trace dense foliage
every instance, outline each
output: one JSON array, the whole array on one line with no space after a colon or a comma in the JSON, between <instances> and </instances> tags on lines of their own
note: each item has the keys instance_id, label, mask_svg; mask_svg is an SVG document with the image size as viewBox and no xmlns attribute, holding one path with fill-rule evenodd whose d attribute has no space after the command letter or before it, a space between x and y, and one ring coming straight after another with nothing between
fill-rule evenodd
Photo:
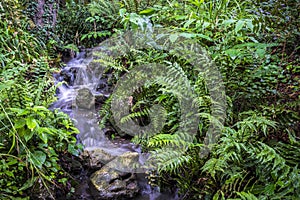
<instances>
[{"instance_id":1,"label":"dense foliage","mask_svg":"<svg viewBox=\"0 0 300 200\"><path fill-rule=\"evenodd\" d=\"M299 2L295 0L269 0L243 1L215 0L211 1L197 0L170 1L150 0L145 1L131 0L50 1L57 7L57 21L53 23L53 10L45 9L44 16L44 24L37 26L34 21L38 7L38 1L14 1L4 0L0 5L0 52L0 92L0 123L0 173L1 199L8 199L14 197L25 197L41 185L50 190L54 186L66 182L65 174L57 162L59 154L68 151L76 153L75 139L72 135L77 132L68 117L60 112L48 110L49 105L54 101L55 89L51 75L57 55L67 50L76 51L81 47L94 47L108 37L130 30L143 30L154 27L163 27L169 30L168 40L174 43L178 38L173 33L179 33L204 47L222 74L226 92L226 118L225 122L213 117L211 107L213 103L205 79L205 74L191 68L191 64L182 57L157 49L131 49L127 55L120 55L113 60L99 60L108 66L107 71L112 74L108 82L115 85L123 74L141 64L158 63L166 65L173 78L162 78L154 84L149 84L136 89L132 96L133 101L129 115L122 118L122 122L133 120L142 126L161 120L161 115L154 116L150 106L161 105L166 111L164 128L158 133L150 135L137 135L131 140L141 145L144 152L153 152L159 170L150 172L152 185L158 184L163 188L176 184L183 199L298 199L300 195L300 137L299 109L300 68L299 45L300 33ZM190 79L191 87L197 96L193 102L199 106L197 112L200 118L197 134L193 141L186 142L184 136L177 133L180 122L180 105L175 88L185 87L175 78L185 74ZM209 123L214 120L222 129L218 142L212 145L209 154L203 155L202 150ZM112 99L110 97L100 111L102 118L102 125L113 122L110 107ZM177 150L172 146L181 146Z\"/></svg>"},{"instance_id":2,"label":"dense foliage","mask_svg":"<svg viewBox=\"0 0 300 200\"><path fill-rule=\"evenodd\" d=\"M26 16L22 14L22 10L18 2L8 0L0 3L0 15L1 19L0 26L0 50L1 54L0 59L1 64L0 73L0 103L1 101L0 110L0 158L1 162L0 169L0 198L3 199L29 198L27 197L42 194L54 198L54 188L61 186L67 182L67 175L58 164L60 154L65 153L69 150L73 153L76 153L76 140L74 136L78 131L72 124L71 120L63 112L52 111L48 110L49 105L55 101L55 87L52 78L52 73L54 68L49 67L52 63L49 57L44 43L36 38L33 34L29 33L26 29L30 22Z\"/></svg>"},{"instance_id":3,"label":"dense foliage","mask_svg":"<svg viewBox=\"0 0 300 200\"><path fill-rule=\"evenodd\" d=\"M112 64L116 81L121 74L140 64L151 63L163 63L173 69L172 77L180 77L180 73L184 73L191 79L191 83L199 98L194 101L201 105L198 112L201 117L197 140L191 143L186 143L184 139L176 134L180 121L179 115L180 106L175 95L178 90L155 84L137 89L133 96L133 104L130 114L122 118L121 121L135 120L141 125L147 125L150 115L153 123L163 119L159 116L153 118L150 107L154 105L162 105L167 112L166 124L163 130L153 136L143 135L134 137L132 141L142 144L144 151L152 151L159 168L158 179L152 183L177 184L183 199L283 199L297 199L299 195L299 183L300 177L298 165L300 157L298 149L299 142L299 47L297 39L299 38L299 15L294 11L300 7L296 1L282 2L276 2L224 1L178 1L158 2L144 10L134 11L126 9L120 10L122 24L128 29L144 28L147 18L156 26L166 27L194 38L200 44L206 48L219 68L222 72L226 87L227 99L227 118L220 138L208 156L203 156L201 149L203 142L203 136L207 130L207 121L213 120L210 108L212 104L204 79L204 75L189 70L189 63L168 53L152 49L144 50L132 49L130 53ZM103 123L112 116L107 114L110 103L108 99L107 105L102 108ZM162 82L178 87L178 80L167 77ZM170 147L179 145L176 151L173 147L169 152ZM184 154L179 150L184 146L185 150ZM177 71L179 65L183 69ZM278 10L285 11L282 15Z\"/></svg>"}]
</instances>

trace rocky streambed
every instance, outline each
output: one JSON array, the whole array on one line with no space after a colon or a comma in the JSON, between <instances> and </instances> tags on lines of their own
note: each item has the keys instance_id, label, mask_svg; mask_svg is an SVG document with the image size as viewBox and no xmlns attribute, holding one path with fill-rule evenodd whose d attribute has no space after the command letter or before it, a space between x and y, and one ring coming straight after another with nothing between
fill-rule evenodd
<instances>
[{"instance_id":1,"label":"rocky streambed","mask_svg":"<svg viewBox=\"0 0 300 200\"><path fill-rule=\"evenodd\" d=\"M82 52L77 54L75 58L70 59L60 73L53 75L58 83L65 82L58 87L58 99L52 108L57 108L68 114L73 120L80 133L78 136L78 142L84 146L84 150L78 158L62 157L61 162L74 178L74 180L77 184L74 194L68 197L60 198L93 200L94 199L134 199L139 200L177 199L177 195L170 192L161 193L158 188L153 188L148 184L144 173L138 173L134 169L136 164L141 162L141 149L136 145L130 142L130 138L119 137L114 127L110 126L100 129L98 124L99 120L98 112L104 102L111 94L113 90L112 85L108 84L110 73L104 73L105 66L101 66L98 62L94 62L93 49L87 52ZM116 135L115 140L109 139L109 135Z\"/></svg>"}]
</instances>

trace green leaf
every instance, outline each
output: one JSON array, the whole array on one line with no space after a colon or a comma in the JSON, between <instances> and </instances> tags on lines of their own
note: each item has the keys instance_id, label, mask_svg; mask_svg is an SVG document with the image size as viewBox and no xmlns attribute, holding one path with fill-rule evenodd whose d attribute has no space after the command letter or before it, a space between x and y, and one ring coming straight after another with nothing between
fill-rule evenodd
<instances>
[{"instance_id":1,"label":"green leaf","mask_svg":"<svg viewBox=\"0 0 300 200\"><path fill-rule=\"evenodd\" d=\"M18 191L22 191L27 189L33 186L34 183L37 179L37 177L33 177L33 178L27 180L22 187L18 189Z\"/></svg>"},{"instance_id":2,"label":"green leaf","mask_svg":"<svg viewBox=\"0 0 300 200\"><path fill-rule=\"evenodd\" d=\"M48 143L48 135L45 133L43 132L39 134L39 137L45 144Z\"/></svg>"},{"instance_id":3,"label":"green leaf","mask_svg":"<svg viewBox=\"0 0 300 200\"><path fill-rule=\"evenodd\" d=\"M247 20L246 23L247 27L252 31L253 31L254 26L252 22L252 20Z\"/></svg>"},{"instance_id":4,"label":"green leaf","mask_svg":"<svg viewBox=\"0 0 300 200\"><path fill-rule=\"evenodd\" d=\"M237 49L227 49L225 52L227 55L231 57L231 59L235 59L241 52Z\"/></svg>"},{"instance_id":5,"label":"green leaf","mask_svg":"<svg viewBox=\"0 0 300 200\"><path fill-rule=\"evenodd\" d=\"M213 39L208 36L202 34L198 34L186 33L180 33L179 35L186 38L190 39L191 38L198 37L211 41L213 41Z\"/></svg>"},{"instance_id":6,"label":"green leaf","mask_svg":"<svg viewBox=\"0 0 300 200\"><path fill-rule=\"evenodd\" d=\"M122 8L123 9L119 9L119 16L123 18L127 11L126 9Z\"/></svg>"},{"instance_id":7,"label":"green leaf","mask_svg":"<svg viewBox=\"0 0 300 200\"><path fill-rule=\"evenodd\" d=\"M274 192L276 188L274 184L270 184L266 186L264 190L264 193L268 195L270 195L274 194Z\"/></svg>"},{"instance_id":8,"label":"green leaf","mask_svg":"<svg viewBox=\"0 0 300 200\"><path fill-rule=\"evenodd\" d=\"M15 177L13 172L11 171L5 171L5 174L11 177Z\"/></svg>"},{"instance_id":9,"label":"green leaf","mask_svg":"<svg viewBox=\"0 0 300 200\"><path fill-rule=\"evenodd\" d=\"M11 80L10 81L6 81L4 84L0 84L0 91L4 89L8 88L15 82Z\"/></svg>"},{"instance_id":10,"label":"green leaf","mask_svg":"<svg viewBox=\"0 0 300 200\"><path fill-rule=\"evenodd\" d=\"M154 13L156 11L154 9L150 8L143 10L138 13L141 15L150 15Z\"/></svg>"},{"instance_id":11,"label":"green leaf","mask_svg":"<svg viewBox=\"0 0 300 200\"><path fill-rule=\"evenodd\" d=\"M208 36L201 34L195 34L195 36L205 39L209 41L213 41L213 39Z\"/></svg>"},{"instance_id":12,"label":"green leaf","mask_svg":"<svg viewBox=\"0 0 300 200\"><path fill-rule=\"evenodd\" d=\"M44 152L40 151L35 151L30 157L29 161L34 165L38 167L39 168L41 168L44 163L46 160L46 154Z\"/></svg>"},{"instance_id":13,"label":"green leaf","mask_svg":"<svg viewBox=\"0 0 300 200\"><path fill-rule=\"evenodd\" d=\"M247 192L249 193L243 192L237 192L237 193L241 198L239 199L246 200L258 200L258 199L254 194Z\"/></svg>"},{"instance_id":14,"label":"green leaf","mask_svg":"<svg viewBox=\"0 0 300 200\"><path fill-rule=\"evenodd\" d=\"M36 120L37 119L35 119L31 116L27 118L26 119L26 123L27 127L31 130L33 130L38 124Z\"/></svg>"},{"instance_id":15,"label":"green leaf","mask_svg":"<svg viewBox=\"0 0 300 200\"><path fill-rule=\"evenodd\" d=\"M69 49L76 52L80 52L79 51L78 47L74 44L69 44L63 47L65 49Z\"/></svg>"},{"instance_id":16,"label":"green leaf","mask_svg":"<svg viewBox=\"0 0 300 200\"><path fill-rule=\"evenodd\" d=\"M196 20L194 19L190 19L188 20L187 20L183 27L186 28L187 28Z\"/></svg>"},{"instance_id":17,"label":"green leaf","mask_svg":"<svg viewBox=\"0 0 300 200\"><path fill-rule=\"evenodd\" d=\"M26 122L24 119L20 119L16 121L14 125L15 128L17 129L21 128L25 126Z\"/></svg>"},{"instance_id":18,"label":"green leaf","mask_svg":"<svg viewBox=\"0 0 300 200\"><path fill-rule=\"evenodd\" d=\"M47 136L52 135L55 133L53 129L44 127L39 127L38 129L37 127L37 131L40 138L45 144L48 142L49 137Z\"/></svg>"},{"instance_id":19,"label":"green leaf","mask_svg":"<svg viewBox=\"0 0 300 200\"><path fill-rule=\"evenodd\" d=\"M25 141L28 142L32 137L34 133L34 131L31 131L27 129L23 129L25 130L23 132Z\"/></svg>"},{"instance_id":20,"label":"green leaf","mask_svg":"<svg viewBox=\"0 0 300 200\"><path fill-rule=\"evenodd\" d=\"M29 112L28 110L17 108L10 108L10 110L18 114L16 115L19 116L27 115Z\"/></svg>"},{"instance_id":21,"label":"green leaf","mask_svg":"<svg viewBox=\"0 0 300 200\"><path fill-rule=\"evenodd\" d=\"M189 2L193 4L198 7L199 7L203 4L204 0L190 0Z\"/></svg>"},{"instance_id":22,"label":"green leaf","mask_svg":"<svg viewBox=\"0 0 300 200\"><path fill-rule=\"evenodd\" d=\"M220 190L213 196L213 200L225 200L224 193Z\"/></svg>"},{"instance_id":23,"label":"green leaf","mask_svg":"<svg viewBox=\"0 0 300 200\"><path fill-rule=\"evenodd\" d=\"M266 50L264 49L258 49L257 48L256 53L260 58L264 58L265 54L266 54Z\"/></svg>"},{"instance_id":24,"label":"green leaf","mask_svg":"<svg viewBox=\"0 0 300 200\"><path fill-rule=\"evenodd\" d=\"M226 26L227 26L235 22L236 22L236 20L230 19L226 20L225 20L221 23Z\"/></svg>"},{"instance_id":25,"label":"green leaf","mask_svg":"<svg viewBox=\"0 0 300 200\"><path fill-rule=\"evenodd\" d=\"M85 21L88 22L93 22L95 20L94 17L88 17L88 19L87 17Z\"/></svg>"},{"instance_id":26,"label":"green leaf","mask_svg":"<svg viewBox=\"0 0 300 200\"><path fill-rule=\"evenodd\" d=\"M191 38L196 36L196 34L186 33L180 33L180 36L187 38Z\"/></svg>"},{"instance_id":27,"label":"green leaf","mask_svg":"<svg viewBox=\"0 0 300 200\"><path fill-rule=\"evenodd\" d=\"M80 40L81 41L85 39L88 35L89 34L83 34Z\"/></svg>"},{"instance_id":28,"label":"green leaf","mask_svg":"<svg viewBox=\"0 0 300 200\"><path fill-rule=\"evenodd\" d=\"M9 165L13 165L19 162L17 159L10 157L11 158L7 160L10 161L6 164Z\"/></svg>"},{"instance_id":29,"label":"green leaf","mask_svg":"<svg viewBox=\"0 0 300 200\"><path fill-rule=\"evenodd\" d=\"M79 153L77 149L76 149L74 144L68 144L68 152L69 152L74 155L76 156L80 154Z\"/></svg>"},{"instance_id":30,"label":"green leaf","mask_svg":"<svg viewBox=\"0 0 300 200\"><path fill-rule=\"evenodd\" d=\"M239 20L236 24L235 28L235 32L237 33L241 30L245 23L245 21L241 20Z\"/></svg>"},{"instance_id":31,"label":"green leaf","mask_svg":"<svg viewBox=\"0 0 300 200\"><path fill-rule=\"evenodd\" d=\"M187 18L187 16L185 15L177 15L176 17L175 15L175 20L183 20Z\"/></svg>"},{"instance_id":32,"label":"green leaf","mask_svg":"<svg viewBox=\"0 0 300 200\"><path fill-rule=\"evenodd\" d=\"M177 34L171 34L169 37L170 41L173 43L178 39L179 35Z\"/></svg>"},{"instance_id":33,"label":"green leaf","mask_svg":"<svg viewBox=\"0 0 300 200\"><path fill-rule=\"evenodd\" d=\"M33 108L33 109L35 112L40 111L49 112L49 111L46 107L42 106L36 106L34 107Z\"/></svg>"}]
</instances>

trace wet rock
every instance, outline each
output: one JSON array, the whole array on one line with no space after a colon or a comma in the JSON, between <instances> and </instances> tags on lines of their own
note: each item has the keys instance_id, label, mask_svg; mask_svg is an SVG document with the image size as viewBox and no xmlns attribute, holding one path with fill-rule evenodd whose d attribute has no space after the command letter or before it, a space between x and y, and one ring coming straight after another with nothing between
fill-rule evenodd
<instances>
[{"instance_id":1,"label":"wet rock","mask_svg":"<svg viewBox=\"0 0 300 200\"><path fill-rule=\"evenodd\" d=\"M79 69L78 67L72 67L64 69L60 72L59 77L55 78L59 81L63 81L67 82L69 86L73 86L74 84L75 78L76 80L76 75Z\"/></svg>"},{"instance_id":2,"label":"wet rock","mask_svg":"<svg viewBox=\"0 0 300 200\"><path fill-rule=\"evenodd\" d=\"M108 98L106 95L102 94L99 94L95 95L95 103L100 104L106 103L105 102Z\"/></svg>"},{"instance_id":3,"label":"wet rock","mask_svg":"<svg viewBox=\"0 0 300 200\"><path fill-rule=\"evenodd\" d=\"M107 166L104 166L102 169L96 172L92 175L90 179L91 181L91 189L93 196L97 199L110 200L115 199L113 200L122 199L128 199L132 198L138 194L139 189L135 174L122 172L119 171L114 169Z\"/></svg>"},{"instance_id":4,"label":"wet rock","mask_svg":"<svg viewBox=\"0 0 300 200\"><path fill-rule=\"evenodd\" d=\"M95 104L95 98L91 91L87 88L83 88L78 90L76 98L76 106L80 108L86 109L90 109L94 108Z\"/></svg>"},{"instance_id":5,"label":"wet rock","mask_svg":"<svg viewBox=\"0 0 300 200\"><path fill-rule=\"evenodd\" d=\"M139 160L139 154L136 152L126 152L119 156L111 162L109 164L110 167L124 171L129 171L133 170L137 167L139 167L139 163L138 158Z\"/></svg>"},{"instance_id":6,"label":"wet rock","mask_svg":"<svg viewBox=\"0 0 300 200\"><path fill-rule=\"evenodd\" d=\"M93 168L100 168L105 164L116 158L116 156L111 154L103 149L97 148L98 149L89 150L85 150L82 155L84 157L89 157L90 161L90 167Z\"/></svg>"},{"instance_id":7,"label":"wet rock","mask_svg":"<svg viewBox=\"0 0 300 200\"><path fill-rule=\"evenodd\" d=\"M105 67L99 62L94 58L94 60L93 60L89 63L88 64L86 70L86 72L92 76L93 78L94 76L94 80L97 81L100 79L103 73L103 71Z\"/></svg>"},{"instance_id":8,"label":"wet rock","mask_svg":"<svg viewBox=\"0 0 300 200\"><path fill-rule=\"evenodd\" d=\"M138 156L139 156L137 152L126 152L116 157L106 157L108 153L100 149L98 149L91 154L95 156L97 151L97 158L93 160L100 160L104 163L110 160L104 167L97 171L91 176L90 181L93 196L97 199L128 199L133 197L138 194L139 189L137 181L135 174L130 172L132 168L138 161Z\"/></svg>"},{"instance_id":9,"label":"wet rock","mask_svg":"<svg viewBox=\"0 0 300 200\"><path fill-rule=\"evenodd\" d=\"M104 82L100 82L97 86L96 88L98 92L99 91L104 90L107 86L107 84L103 81Z\"/></svg>"}]
</instances>

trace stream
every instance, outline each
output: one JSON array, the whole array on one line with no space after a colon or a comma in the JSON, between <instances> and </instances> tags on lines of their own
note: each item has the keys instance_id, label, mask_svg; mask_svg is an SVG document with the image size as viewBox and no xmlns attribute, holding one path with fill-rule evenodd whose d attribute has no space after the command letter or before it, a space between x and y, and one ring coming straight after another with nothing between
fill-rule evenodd
<instances>
[{"instance_id":1,"label":"stream","mask_svg":"<svg viewBox=\"0 0 300 200\"><path fill-rule=\"evenodd\" d=\"M141 151L140 147L130 142L130 140L119 137L114 140L109 139L108 135L115 130L111 127L107 127L100 129L98 124L99 118L98 112L102 105L112 92L112 86L108 86L107 79L110 74L103 76L104 67L100 67L97 63L93 62L92 49L85 52L80 52L73 58L68 61L60 73L54 75L57 84L59 84L57 94L58 100L53 104L53 109L59 109L68 114L74 122L80 132L77 136L77 141L84 146L84 152L80 152L91 158L89 162L93 165L91 168L83 170L79 186L75 189L76 199L84 199L88 200L101 199L122 199L145 200L174 200L178 199L176 192L160 192L158 187L153 188L148 184L148 180L145 178L145 174L128 173L122 174L113 169L109 169L105 164L122 155L128 155L125 159L137 158L141 155ZM112 176L118 174L108 181L107 172Z\"/></svg>"}]
</instances>

